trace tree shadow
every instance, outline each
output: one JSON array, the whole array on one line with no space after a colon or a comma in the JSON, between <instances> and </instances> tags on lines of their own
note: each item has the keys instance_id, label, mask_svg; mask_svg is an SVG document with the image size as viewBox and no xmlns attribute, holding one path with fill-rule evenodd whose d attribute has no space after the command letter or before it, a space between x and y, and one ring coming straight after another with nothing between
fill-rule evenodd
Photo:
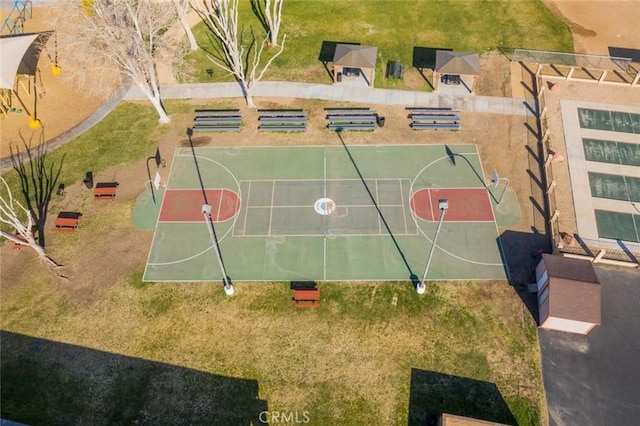
<instances>
[{"instance_id":1,"label":"tree shadow","mask_svg":"<svg viewBox=\"0 0 640 426\"><path fill-rule=\"evenodd\" d=\"M409 410L408 421L408 426L435 425L439 424L440 417L445 413L464 417L510 425L517 425L516 420L496 385L490 382L424 370L412 368L411 373Z\"/></svg>"},{"instance_id":2,"label":"tree shadow","mask_svg":"<svg viewBox=\"0 0 640 426\"><path fill-rule=\"evenodd\" d=\"M335 41L331 41L323 40L319 54L318 60L321 61L332 83L333 83L334 79L333 72L328 68L328 63L333 61L334 59L336 47L338 44L353 45L359 45L362 43L355 42Z\"/></svg>"},{"instance_id":3,"label":"tree shadow","mask_svg":"<svg viewBox=\"0 0 640 426\"><path fill-rule=\"evenodd\" d=\"M194 424L245 425L266 424L260 413L268 410L267 401L259 399L259 383L255 380L222 376L179 366L120 355L68 344L1 331L2 417L28 424Z\"/></svg>"},{"instance_id":4,"label":"tree shadow","mask_svg":"<svg viewBox=\"0 0 640 426\"><path fill-rule=\"evenodd\" d=\"M270 29L265 11L262 5L262 0L251 0L251 9L254 14L258 19L267 36L270 34Z\"/></svg>"}]
</instances>

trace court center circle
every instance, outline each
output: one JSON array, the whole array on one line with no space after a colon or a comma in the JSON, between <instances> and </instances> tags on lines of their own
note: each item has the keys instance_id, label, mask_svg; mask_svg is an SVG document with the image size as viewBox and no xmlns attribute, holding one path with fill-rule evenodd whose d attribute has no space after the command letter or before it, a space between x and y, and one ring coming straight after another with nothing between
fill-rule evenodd
<instances>
[{"instance_id":1,"label":"court center circle","mask_svg":"<svg viewBox=\"0 0 640 426\"><path fill-rule=\"evenodd\" d=\"M328 215L334 212L336 208L336 205L334 201L328 198L321 198L316 201L314 205L314 209L318 214L323 215Z\"/></svg>"}]
</instances>

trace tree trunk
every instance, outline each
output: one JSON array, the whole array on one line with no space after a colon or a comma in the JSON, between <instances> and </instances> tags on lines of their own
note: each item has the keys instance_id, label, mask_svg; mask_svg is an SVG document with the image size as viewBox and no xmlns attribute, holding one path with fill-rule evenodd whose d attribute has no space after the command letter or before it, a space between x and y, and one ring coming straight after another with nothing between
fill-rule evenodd
<instances>
[{"instance_id":1,"label":"tree trunk","mask_svg":"<svg viewBox=\"0 0 640 426\"><path fill-rule=\"evenodd\" d=\"M38 244L42 249L44 254L45 242L45 235L44 228L46 220L47 219L38 221Z\"/></svg>"},{"instance_id":2,"label":"tree trunk","mask_svg":"<svg viewBox=\"0 0 640 426\"><path fill-rule=\"evenodd\" d=\"M163 105L161 101L159 90L155 88L151 88L144 83L136 82L142 91L147 97L150 101L156 110L159 116L159 124L166 124L170 122L170 118L166 112Z\"/></svg>"},{"instance_id":3,"label":"tree trunk","mask_svg":"<svg viewBox=\"0 0 640 426\"><path fill-rule=\"evenodd\" d=\"M198 49L198 45L196 41L195 37L189 24L186 14L180 13L180 21L183 27L188 39L190 46L190 50L194 51Z\"/></svg>"}]
</instances>

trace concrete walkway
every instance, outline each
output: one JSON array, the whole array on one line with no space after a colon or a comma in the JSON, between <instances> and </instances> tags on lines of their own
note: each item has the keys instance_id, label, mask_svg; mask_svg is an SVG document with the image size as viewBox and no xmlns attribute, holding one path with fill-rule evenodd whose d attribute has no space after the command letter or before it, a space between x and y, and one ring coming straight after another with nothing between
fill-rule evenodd
<instances>
[{"instance_id":1,"label":"concrete walkway","mask_svg":"<svg viewBox=\"0 0 640 426\"><path fill-rule=\"evenodd\" d=\"M455 96L424 92L354 87L346 87L338 85L285 82L270 82L266 81L257 83L253 90L253 96L272 98L277 97L311 99L318 99L330 101L351 102L375 105L391 105L433 107L449 107L463 111L517 115L526 115L527 111L523 99L480 96ZM163 99L199 99L232 98L243 97L239 84L235 83L207 83L205 84L170 84L161 86L161 94ZM123 99L128 100L146 100L139 88L132 86Z\"/></svg>"}]
</instances>

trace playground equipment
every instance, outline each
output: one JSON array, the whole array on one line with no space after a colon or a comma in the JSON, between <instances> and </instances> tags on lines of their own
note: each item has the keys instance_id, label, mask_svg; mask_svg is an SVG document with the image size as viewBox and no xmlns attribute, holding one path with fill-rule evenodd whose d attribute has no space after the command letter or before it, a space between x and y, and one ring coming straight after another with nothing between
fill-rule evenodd
<instances>
[{"instance_id":1,"label":"playground equipment","mask_svg":"<svg viewBox=\"0 0 640 426\"><path fill-rule=\"evenodd\" d=\"M0 46L3 52L3 57L0 63L0 110L5 116L12 112L24 111L28 115L30 128L35 129L40 127L40 122L37 116L37 100L46 93L42 81L38 64L41 52L46 50L45 46L54 31L46 31L39 33L10 35L9 37L0 38ZM17 109L13 106L14 100L23 108ZM58 69L56 52L54 66ZM51 56L47 50L50 60Z\"/></svg>"},{"instance_id":2,"label":"playground equipment","mask_svg":"<svg viewBox=\"0 0 640 426\"><path fill-rule=\"evenodd\" d=\"M12 8L8 16L6 17L0 30L0 34L5 35L16 35L23 34L24 30L24 22L28 19L32 19L32 2L29 0L15 0Z\"/></svg>"}]
</instances>

